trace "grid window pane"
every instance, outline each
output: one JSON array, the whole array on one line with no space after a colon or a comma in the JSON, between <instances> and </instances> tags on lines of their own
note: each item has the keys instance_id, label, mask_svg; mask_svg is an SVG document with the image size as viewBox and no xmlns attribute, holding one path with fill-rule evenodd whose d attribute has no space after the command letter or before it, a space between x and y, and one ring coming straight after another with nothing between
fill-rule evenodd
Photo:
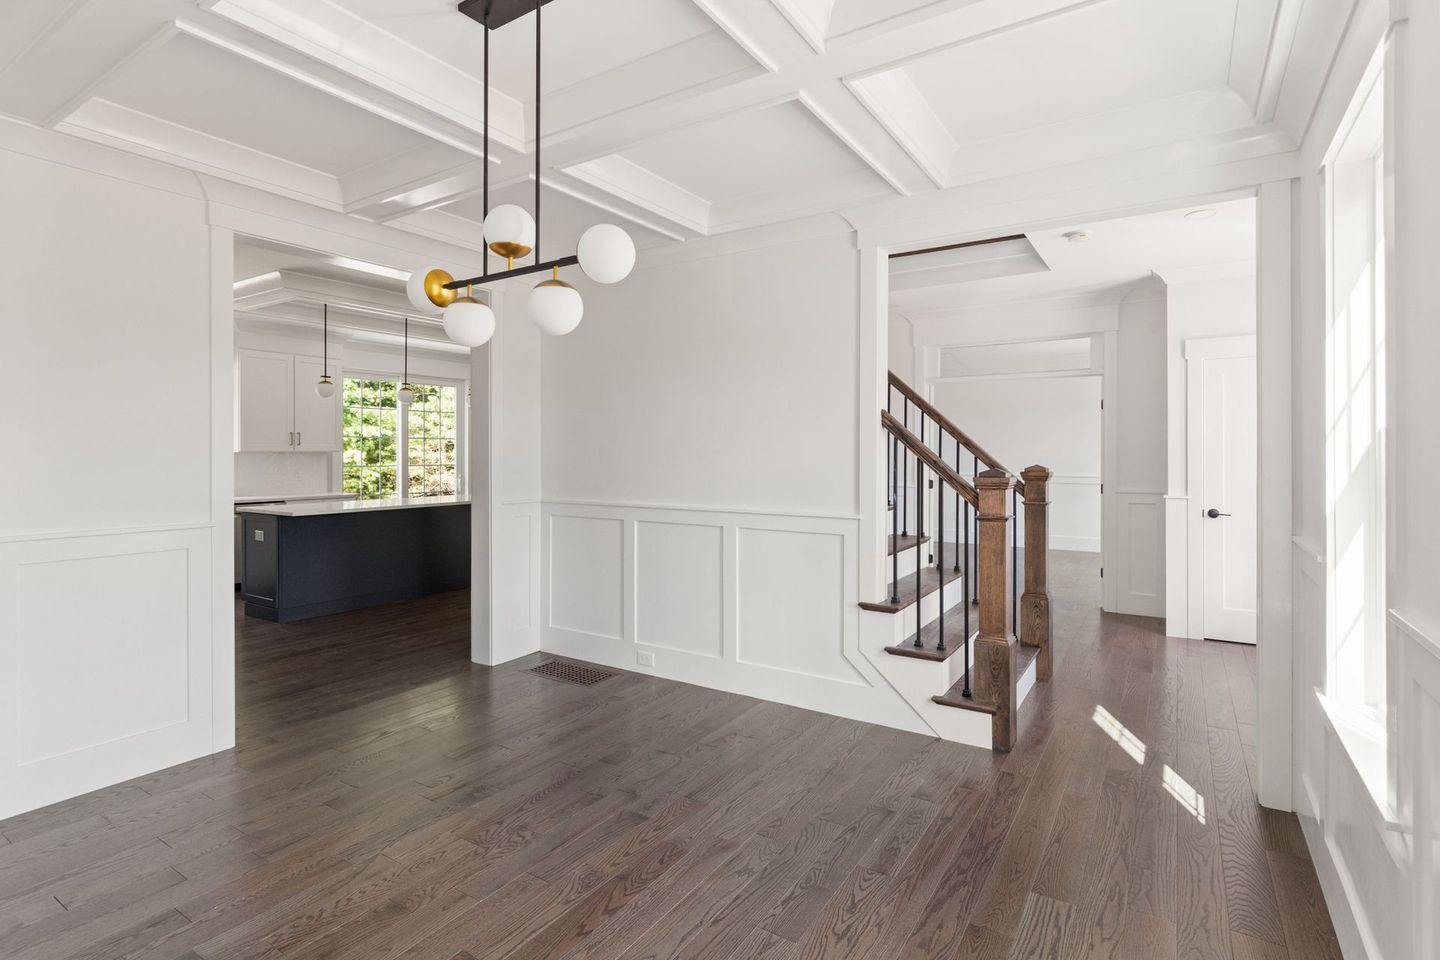
<instances>
[{"instance_id":1,"label":"grid window pane","mask_svg":"<svg viewBox=\"0 0 1440 960\"><path fill-rule=\"evenodd\" d=\"M408 409L409 448L407 456L409 464L409 494L414 495L441 495L457 493L459 488L456 458L457 432L455 412L459 401L457 388L450 386L415 384L416 398Z\"/></svg>"},{"instance_id":2,"label":"grid window pane","mask_svg":"<svg viewBox=\"0 0 1440 960\"><path fill-rule=\"evenodd\" d=\"M396 414L396 384L392 381L345 377L343 384L343 489L364 498L382 498L396 496L397 490L398 441Z\"/></svg>"}]
</instances>

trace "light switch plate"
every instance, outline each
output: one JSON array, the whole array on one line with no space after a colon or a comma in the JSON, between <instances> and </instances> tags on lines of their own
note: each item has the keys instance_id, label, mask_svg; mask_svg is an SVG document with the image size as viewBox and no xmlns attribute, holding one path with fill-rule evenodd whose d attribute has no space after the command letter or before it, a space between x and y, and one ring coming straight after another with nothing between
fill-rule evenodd
<instances>
[{"instance_id":1,"label":"light switch plate","mask_svg":"<svg viewBox=\"0 0 1440 960\"><path fill-rule=\"evenodd\" d=\"M254 540L258 542L263 542L265 538L264 535L264 531L260 529L256 529L254 532Z\"/></svg>"},{"instance_id":2,"label":"light switch plate","mask_svg":"<svg viewBox=\"0 0 1440 960\"><path fill-rule=\"evenodd\" d=\"M651 667L655 667L655 656L653 652L643 651L637 651L637 663L642 666Z\"/></svg>"}]
</instances>

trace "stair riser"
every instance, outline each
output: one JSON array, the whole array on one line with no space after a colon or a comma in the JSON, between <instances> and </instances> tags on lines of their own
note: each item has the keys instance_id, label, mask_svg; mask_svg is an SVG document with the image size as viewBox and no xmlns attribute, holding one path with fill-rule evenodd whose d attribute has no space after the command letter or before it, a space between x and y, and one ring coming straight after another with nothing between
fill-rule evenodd
<instances>
[{"instance_id":1,"label":"stair riser","mask_svg":"<svg viewBox=\"0 0 1440 960\"><path fill-rule=\"evenodd\" d=\"M940 610L940 591L936 591L900 613L903 624L901 637L912 637L920 627L929 624L938 618ZM944 587L947 620L952 616L959 617L963 615L962 598L959 580ZM972 630L974 625L975 610L972 606Z\"/></svg>"}]
</instances>

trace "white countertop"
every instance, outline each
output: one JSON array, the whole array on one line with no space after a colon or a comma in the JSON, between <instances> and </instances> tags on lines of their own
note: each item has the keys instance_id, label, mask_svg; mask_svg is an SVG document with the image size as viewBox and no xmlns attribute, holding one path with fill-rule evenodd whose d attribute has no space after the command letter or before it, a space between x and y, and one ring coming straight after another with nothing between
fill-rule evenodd
<instances>
[{"instance_id":1,"label":"white countertop","mask_svg":"<svg viewBox=\"0 0 1440 960\"><path fill-rule=\"evenodd\" d=\"M297 517L369 512L466 504L470 503L469 496L449 496L415 497L416 498L328 500L270 504L237 507L235 512L291 517Z\"/></svg>"},{"instance_id":2,"label":"white countertop","mask_svg":"<svg viewBox=\"0 0 1440 960\"><path fill-rule=\"evenodd\" d=\"M292 502L342 500L355 499L357 494L334 491L321 493L274 495L267 496L253 495L235 496L234 501L236 506L250 504Z\"/></svg>"}]
</instances>

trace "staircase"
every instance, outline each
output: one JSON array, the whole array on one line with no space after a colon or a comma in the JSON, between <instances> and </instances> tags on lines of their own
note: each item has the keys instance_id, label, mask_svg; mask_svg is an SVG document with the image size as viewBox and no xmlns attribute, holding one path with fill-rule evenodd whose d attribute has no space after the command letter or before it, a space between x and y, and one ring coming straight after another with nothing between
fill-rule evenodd
<instances>
[{"instance_id":1,"label":"staircase","mask_svg":"<svg viewBox=\"0 0 1440 960\"><path fill-rule=\"evenodd\" d=\"M888 680L913 701L926 696L921 715L944 737L1009 751L1017 739L1020 707L1036 683L1050 680L1053 662L1046 551L1049 469L1033 465L1016 477L895 374L891 372L888 407L879 414L888 449L889 532L885 596L859 604L863 610L889 617L888 643L877 663Z\"/></svg>"}]
</instances>

